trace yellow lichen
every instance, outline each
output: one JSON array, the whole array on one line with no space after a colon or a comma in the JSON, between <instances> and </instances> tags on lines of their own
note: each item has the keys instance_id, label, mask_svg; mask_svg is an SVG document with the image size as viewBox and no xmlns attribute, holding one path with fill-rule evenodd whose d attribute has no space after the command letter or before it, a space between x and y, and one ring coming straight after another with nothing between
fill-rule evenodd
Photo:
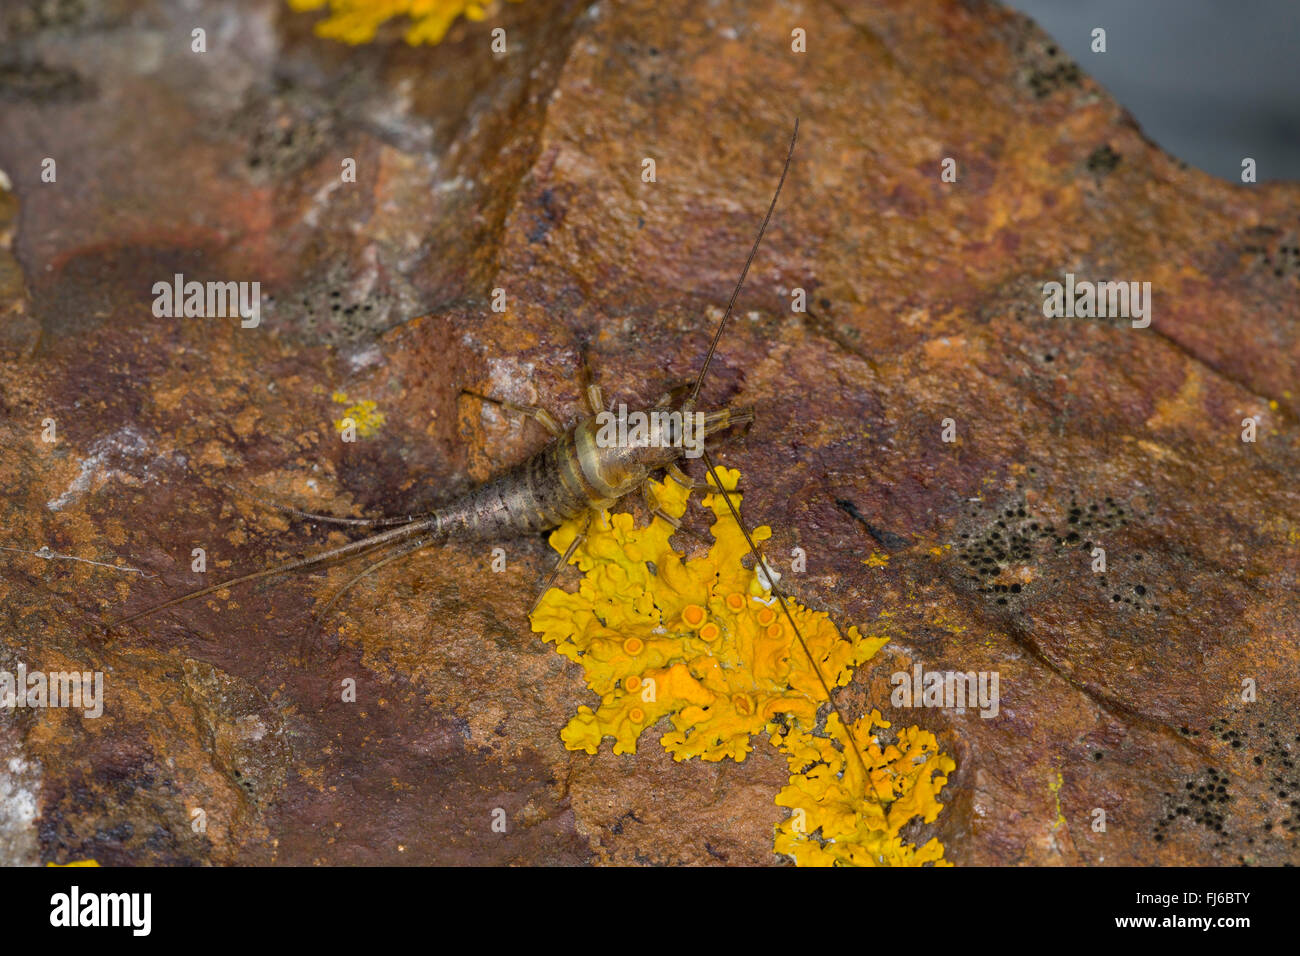
<instances>
[{"instance_id":1,"label":"yellow lichen","mask_svg":"<svg viewBox=\"0 0 1300 956\"><path fill-rule=\"evenodd\" d=\"M372 41L379 27L390 19L404 16L412 21L404 36L409 45L439 44L453 23L461 16L473 21L483 21L492 5L491 0L288 0L290 6L297 11L317 10L328 6L330 15L315 26L317 35L355 45Z\"/></svg>"},{"instance_id":2,"label":"yellow lichen","mask_svg":"<svg viewBox=\"0 0 1300 956\"><path fill-rule=\"evenodd\" d=\"M1053 795L1056 818L1051 827L1054 832L1067 822L1061 808L1060 791L1063 785L1063 775L1059 770L1055 772L1055 780L1049 780L1049 789Z\"/></svg>"},{"instance_id":3,"label":"yellow lichen","mask_svg":"<svg viewBox=\"0 0 1300 956\"><path fill-rule=\"evenodd\" d=\"M932 823L942 806L935 799L954 763L938 752L934 736L912 727L882 749L870 733L872 726L889 727L876 712L853 728L870 780L842 748L843 730L832 712L825 737L813 734L826 696L817 671L831 688L847 685L855 667L872 657L888 639L864 636L852 626L843 637L827 615L786 600L810 653L803 652L780 606L757 574L741 563L750 550L722 495L704 496L702 505L713 512L713 545L707 554L685 559L669 544L674 528L660 517L639 528L631 515L603 513L591 521L587 538L571 559L585 573L576 592L549 589L532 615L532 629L584 669L586 685L601 698L597 707L582 706L560 734L567 748L595 754L605 738L613 738L614 753L634 753L641 733L665 719L670 727L659 740L674 759L744 760L754 735L764 731L787 755L793 775L776 802L798 811L777 828L777 849L801 864L917 864L941 861L942 847L934 839L919 849L901 842L898 831L913 818ZM690 493L673 482L651 484L661 510L676 519L685 513ZM563 554L585 522L577 519L556 529L550 545ZM720 468L719 477L734 490L740 473ZM752 532L756 543L768 539L771 529L759 527Z\"/></svg>"},{"instance_id":4,"label":"yellow lichen","mask_svg":"<svg viewBox=\"0 0 1300 956\"><path fill-rule=\"evenodd\" d=\"M914 818L931 824L944 806L936 800L956 762L940 752L934 735L915 726L899 731L894 740L883 745L871 730L891 727L876 710L853 724L853 740L868 743L862 752L870 780L864 787L861 767L828 739L814 736L795 726L787 730L774 724L769 730L773 742L785 752L792 771L789 785L776 797L777 804L791 808L795 812L777 827L776 852L791 855L799 865L885 865L890 866L945 865L942 846L935 837L919 848L903 842L898 832ZM827 719L827 731L840 735L839 718L833 712Z\"/></svg>"},{"instance_id":5,"label":"yellow lichen","mask_svg":"<svg viewBox=\"0 0 1300 956\"><path fill-rule=\"evenodd\" d=\"M348 406L341 418L334 421L334 427L338 432L344 433L350 422L359 437L370 437L379 431L386 420L386 416L377 410L377 403L371 400L353 401L344 392L336 391L331 398L337 404Z\"/></svg>"}]
</instances>

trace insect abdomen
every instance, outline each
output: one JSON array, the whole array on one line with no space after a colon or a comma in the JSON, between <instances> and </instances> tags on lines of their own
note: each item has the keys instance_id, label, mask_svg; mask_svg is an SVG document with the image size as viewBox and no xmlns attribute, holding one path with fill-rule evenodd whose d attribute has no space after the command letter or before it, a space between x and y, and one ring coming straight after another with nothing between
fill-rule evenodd
<instances>
[{"instance_id":1,"label":"insect abdomen","mask_svg":"<svg viewBox=\"0 0 1300 956\"><path fill-rule=\"evenodd\" d=\"M439 531L452 540L459 538L482 539L522 532L541 532L555 527L589 509L608 507L624 492L605 477L610 470L604 459L606 450L597 448L590 422L583 421L528 459L438 510Z\"/></svg>"}]
</instances>

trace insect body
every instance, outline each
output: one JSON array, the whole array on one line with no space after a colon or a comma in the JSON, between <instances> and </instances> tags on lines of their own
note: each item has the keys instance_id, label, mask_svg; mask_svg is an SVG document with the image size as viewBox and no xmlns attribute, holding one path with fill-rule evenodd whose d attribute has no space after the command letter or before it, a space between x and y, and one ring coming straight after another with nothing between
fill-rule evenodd
<instances>
[{"instance_id":1,"label":"insect body","mask_svg":"<svg viewBox=\"0 0 1300 956\"><path fill-rule=\"evenodd\" d=\"M767 567L728 490L719 477L708 452L701 449L712 485L692 482L677 464L684 454L682 434L671 425L657 442L602 441L600 419L605 412L598 387L590 384L585 391L590 414L565 432L549 413L482 396L477 397L531 416L555 436L549 445L525 461L443 507L427 514L381 519L337 518L284 509L305 517L344 524L392 528L323 553L205 587L124 618L120 624L232 586L395 546L394 551L353 578L331 601L366 574L426 546L453 539L482 540L546 531L583 514L591 516L646 485L647 479L660 470L689 488L702 487L721 492L756 561L756 572ZM678 430L688 421L702 420L702 438L753 418L751 411L724 409L696 415L696 399L774 210L788 171L798 134L797 120L780 180L696 380L679 400L680 390L664 395L649 412L681 413L667 418ZM868 777L863 757L780 590L770 588L812 665L866 781ZM544 594L586 536L579 534L574 538L543 589ZM679 523L650 503L652 512L673 524Z\"/></svg>"},{"instance_id":2,"label":"insect body","mask_svg":"<svg viewBox=\"0 0 1300 956\"><path fill-rule=\"evenodd\" d=\"M530 459L476 489L433 516L437 529L456 538L477 539L550 529L586 512L603 510L644 485L651 475L676 464L682 453L676 434L663 435L661 440L640 444L602 441L597 417L585 418ZM723 410L704 415L704 434L711 434L751 418L751 412ZM668 395L651 412L665 409ZM592 408L597 416L603 410Z\"/></svg>"},{"instance_id":3,"label":"insect body","mask_svg":"<svg viewBox=\"0 0 1300 956\"><path fill-rule=\"evenodd\" d=\"M530 458L446 505L425 515L383 519L342 519L285 509L316 520L375 525L396 524L400 526L309 557L208 586L121 619L124 623L235 585L370 552L389 546L399 546L391 555L361 573L367 574L390 562L425 547L450 540L489 540L552 529L575 517L602 511L645 485L648 478L664 468L689 487L695 487L675 463L682 455L681 434L671 427L655 441L640 443L603 441L598 388L587 389L594 416L584 418ZM701 415L703 437L752 419L752 411L723 409ZM667 409L673 393L668 393L646 415ZM522 408L553 428L559 431L548 414ZM581 542L580 535L557 566L558 571ZM651 510L677 524L651 504Z\"/></svg>"},{"instance_id":4,"label":"insect body","mask_svg":"<svg viewBox=\"0 0 1300 956\"><path fill-rule=\"evenodd\" d=\"M781 178L696 381L679 401L680 388L663 396L649 413L672 411L669 428L654 442L603 441L598 420L605 413L599 387L589 383L584 392L591 413L565 432L548 412L478 395L473 396L533 417L555 437L550 444L525 461L443 507L426 514L376 519L344 518L283 509L291 513L319 521L373 527L398 525L391 529L315 555L207 586L118 620L122 624L230 587L296 570L303 570L397 545L395 551L348 582L344 590L365 575L416 550L449 540L485 540L546 531L580 515L597 513L644 486L648 478L662 470L688 487L698 487L676 464L684 453L681 428L688 418L694 420L697 396L779 197L792 158L798 131L797 120ZM701 415L701 438L752 419L752 411L723 409ZM584 538L579 534L557 565L551 582ZM652 503L650 509L676 525L676 520L659 513ZM706 453L705 460L712 474L712 465ZM714 474L714 487L722 487Z\"/></svg>"}]
</instances>

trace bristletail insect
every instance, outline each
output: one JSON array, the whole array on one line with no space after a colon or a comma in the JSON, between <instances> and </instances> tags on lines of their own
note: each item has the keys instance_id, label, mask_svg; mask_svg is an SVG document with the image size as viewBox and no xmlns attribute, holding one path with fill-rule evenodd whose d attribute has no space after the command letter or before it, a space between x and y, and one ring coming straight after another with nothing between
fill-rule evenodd
<instances>
[{"instance_id":1,"label":"bristletail insect","mask_svg":"<svg viewBox=\"0 0 1300 956\"><path fill-rule=\"evenodd\" d=\"M395 544L401 547L354 576L330 601L327 610L348 587L380 568L425 547L450 540L484 540L545 531L584 514L590 517L645 486L650 476L661 471L687 488L721 494L744 536L758 572L768 567L706 449L701 454L712 483L694 483L677 464L684 452L680 436L671 428L663 441L644 444L599 442L597 416L605 409L599 386L589 382L584 391L590 414L565 431L548 412L478 395L473 396L530 416L554 435L552 442L531 457L444 506L426 514L374 519L337 517L281 508L291 514L324 522L367 527L396 527L327 551L201 588L117 620L114 627L226 588L367 553ZM799 125L796 119L781 177L698 374L678 409L681 423L695 412L699 393L776 206L794 154ZM866 782L870 776L852 733L782 594L769 573L767 579L836 716ZM752 410L725 409L704 413L703 437L753 419ZM548 590L586 536L580 532L557 563L541 593ZM671 410L677 389L664 395L649 411ZM679 522L648 503L653 513L679 527Z\"/></svg>"}]
</instances>

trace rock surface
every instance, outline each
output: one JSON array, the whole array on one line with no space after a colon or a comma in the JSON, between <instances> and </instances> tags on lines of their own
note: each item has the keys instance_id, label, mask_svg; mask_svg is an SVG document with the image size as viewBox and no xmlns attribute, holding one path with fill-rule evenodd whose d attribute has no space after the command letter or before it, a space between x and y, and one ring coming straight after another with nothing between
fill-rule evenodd
<instances>
[{"instance_id":1,"label":"rock surface","mask_svg":"<svg viewBox=\"0 0 1300 956\"><path fill-rule=\"evenodd\" d=\"M195 586L347 540L338 530L290 520L245 495L336 513L406 513L444 500L539 447L541 430L458 398L462 386L576 415L582 350L611 398L644 401L694 374L772 190L794 116L803 130L785 193L704 393L709 402L757 405L758 424L716 452L745 476L747 515L774 528L771 555L807 550L808 573L787 578L802 601L891 641L840 697L840 707L931 728L957 762L941 817L915 841L938 835L955 864L1300 863L1298 580L1300 188L1218 182L1169 158L1029 21L988 2L505 3L490 23L459 23L435 49L382 40L354 49L313 37L312 20L277 2L20 0L0 15L0 233L0 479L4 535L0 555L0 667L105 672L104 716L25 708L0 714L0 853L6 863L95 859L105 863L770 863L784 761L762 745L744 764L673 763L648 733L635 757L565 752L558 731L588 695L577 670L530 634L526 613L554 558L541 539L506 540L507 570L493 574L489 547L458 542L382 569L313 621L358 565L221 594L110 631L106 622ZM1044 317L1042 286L1067 274L1152 283L1152 323ZM198 280L259 281L267 300L257 329L230 319L154 317L152 286L176 273ZM999 714L890 707L891 674L924 669L999 673ZM336 393L374 402L386 421L371 438L340 442ZM490 53L491 26L506 26L510 52ZM808 53L791 53L792 28L808 30ZM808 290L808 312L791 312L793 288ZM193 548L206 550L207 574L190 572ZM944 158L957 160L957 183L939 181ZM190 52L193 28L206 29L207 52ZM57 182L41 182L43 158L56 159Z\"/></svg>"}]
</instances>

